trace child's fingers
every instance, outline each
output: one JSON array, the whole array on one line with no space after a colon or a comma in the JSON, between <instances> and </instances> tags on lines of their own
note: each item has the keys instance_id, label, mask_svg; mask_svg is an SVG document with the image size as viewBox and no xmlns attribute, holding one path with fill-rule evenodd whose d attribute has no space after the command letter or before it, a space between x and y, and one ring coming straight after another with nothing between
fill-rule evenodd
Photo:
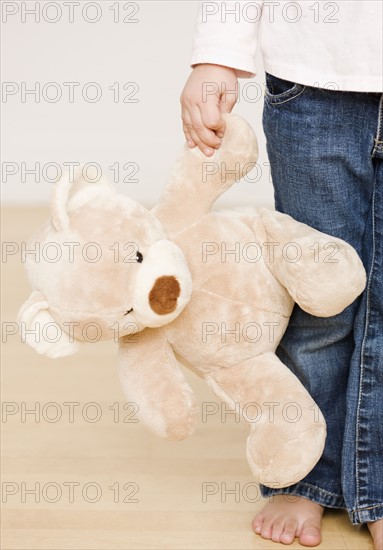
<instances>
[{"instance_id":1,"label":"child's fingers","mask_svg":"<svg viewBox=\"0 0 383 550\"><path fill-rule=\"evenodd\" d=\"M198 116L193 119L189 109L185 108L182 111L182 119L187 133L191 139L205 155L209 156L214 153L214 148L210 147L209 145L205 144L198 134L194 126L196 118L197 120L197 128L199 124L202 125L202 122Z\"/></svg>"},{"instance_id":2,"label":"child's fingers","mask_svg":"<svg viewBox=\"0 0 383 550\"><path fill-rule=\"evenodd\" d=\"M221 141L216 135L214 131L210 129L204 124L199 106L195 104L190 111L190 114L192 126L190 133L193 140L196 141L197 145L203 153L208 155L213 153L215 149L220 146Z\"/></svg>"},{"instance_id":3,"label":"child's fingers","mask_svg":"<svg viewBox=\"0 0 383 550\"><path fill-rule=\"evenodd\" d=\"M231 94L224 94L221 96L219 105L220 113L230 113L234 107L238 96L233 93L229 93Z\"/></svg>"},{"instance_id":4,"label":"child's fingers","mask_svg":"<svg viewBox=\"0 0 383 550\"><path fill-rule=\"evenodd\" d=\"M191 147L195 147L197 143L193 139L191 135L192 130L192 125L190 116L189 112L186 108L182 108L181 116L183 123L183 129L185 137L186 140L190 148Z\"/></svg>"},{"instance_id":5,"label":"child's fingers","mask_svg":"<svg viewBox=\"0 0 383 550\"><path fill-rule=\"evenodd\" d=\"M215 134L218 138L222 138L225 132L225 122L221 115L220 108L216 105L212 106L212 105L205 109L206 108L199 106L201 112L201 116L204 124L206 128L213 130Z\"/></svg>"},{"instance_id":6,"label":"child's fingers","mask_svg":"<svg viewBox=\"0 0 383 550\"><path fill-rule=\"evenodd\" d=\"M190 133L191 138L195 144L196 144L203 154L207 156L211 156L213 153L215 149L206 145L199 137L199 136L192 126L189 131Z\"/></svg>"},{"instance_id":7,"label":"child's fingers","mask_svg":"<svg viewBox=\"0 0 383 550\"><path fill-rule=\"evenodd\" d=\"M192 139L189 131L188 130L186 125L184 123L183 125L183 129L186 140L189 147L193 148L197 145L196 144Z\"/></svg>"},{"instance_id":8,"label":"child's fingers","mask_svg":"<svg viewBox=\"0 0 383 550\"><path fill-rule=\"evenodd\" d=\"M189 140L190 138L190 142L194 144L193 147L198 146L202 150L202 143L198 136L193 127L192 120L188 109L183 109L182 114L183 126L186 139Z\"/></svg>"}]
</instances>

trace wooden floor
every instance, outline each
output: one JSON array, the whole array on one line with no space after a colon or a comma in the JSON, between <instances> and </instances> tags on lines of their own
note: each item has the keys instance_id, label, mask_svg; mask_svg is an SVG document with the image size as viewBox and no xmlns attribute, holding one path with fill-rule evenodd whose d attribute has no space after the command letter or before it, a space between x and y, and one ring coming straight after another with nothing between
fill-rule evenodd
<instances>
[{"instance_id":1,"label":"wooden floor","mask_svg":"<svg viewBox=\"0 0 383 550\"><path fill-rule=\"evenodd\" d=\"M134 410L123 410L124 404L116 373L116 344L90 344L76 356L55 361L39 356L16 336L9 335L2 348L2 398L3 402L2 429L2 549L76 549L136 549L218 550L273 549L284 547L262 539L251 531L251 518L263 505L257 486L253 482L245 458L246 426L238 423L229 415L223 423L219 414L209 416L205 423L201 421L195 434L189 441L173 443L155 438L134 421ZM335 550L363 550L372 548L367 530L352 526L344 512L330 512L324 515L323 541L319 548ZM14 322L18 308L30 292L19 253L2 264L3 322L3 342L5 323ZM8 209L4 211L2 240L21 244L44 218L45 211L40 209ZM186 373L202 404L217 402L203 383L192 374ZM290 548L302 548L296 541ZM35 415L27 412L31 408L37 411Z\"/></svg>"}]
</instances>

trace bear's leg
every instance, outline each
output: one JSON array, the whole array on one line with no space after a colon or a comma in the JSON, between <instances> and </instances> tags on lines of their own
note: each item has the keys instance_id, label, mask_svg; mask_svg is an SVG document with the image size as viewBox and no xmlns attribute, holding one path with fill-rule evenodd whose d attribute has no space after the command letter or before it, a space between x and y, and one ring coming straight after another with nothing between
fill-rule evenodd
<instances>
[{"instance_id":1,"label":"bear's leg","mask_svg":"<svg viewBox=\"0 0 383 550\"><path fill-rule=\"evenodd\" d=\"M274 353L268 352L255 357L229 368L213 371L205 378L213 391L230 406L239 410L243 418L249 422L251 428L247 443L247 456L250 468L258 482L271 487L286 487L303 478L314 466L323 452L326 432L325 423L321 412L306 390L295 376L278 358Z\"/></svg>"}]
</instances>

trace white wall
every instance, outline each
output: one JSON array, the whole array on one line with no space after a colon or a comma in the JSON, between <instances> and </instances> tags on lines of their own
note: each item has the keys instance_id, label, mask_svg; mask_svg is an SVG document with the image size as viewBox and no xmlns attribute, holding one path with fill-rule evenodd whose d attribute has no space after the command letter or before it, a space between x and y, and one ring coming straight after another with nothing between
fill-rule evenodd
<instances>
[{"instance_id":1,"label":"white wall","mask_svg":"<svg viewBox=\"0 0 383 550\"><path fill-rule=\"evenodd\" d=\"M148 205L155 204L183 142L180 114L179 95L190 72L189 64L193 30L199 2L187 1L165 1L137 2L138 12L133 16L134 2L119 1L119 21L115 22L117 1L74 2L74 21L70 24L70 8L64 0L56 2L2 2L3 18L3 87L15 94L3 95L2 198L4 204L40 204L49 201L51 181L57 173L52 162L62 167L65 162L96 162L111 179L114 175L108 167L118 162L121 180L115 184L119 190ZM245 96L243 86L251 81L241 80L240 99L234 110L248 119L256 130L260 143L259 165L263 172L258 183L240 182L219 201L221 205L272 204L272 192L261 124L262 100L264 73L259 61L259 72L253 86L246 88L248 100ZM93 103L85 100L82 95L89 82L96 82L102 93L101 99ZM136 176L139 182L121 181L129 172L123 168L125 163L137 163L139 170ZM39 103L33 95L23 95L21 91L35 87L38 82L40 87ZM118 82L122 95L119 102L114 102L113 93L109 87ZM34 180L36 175L25 173L39 163L40 184ZM74 90L74 101L70 103L68 82L80 83ZM40 22L35 22L35 16L24 13L35 6L40 16ZM139 102L122 102L126 94ZM124 23L123 18L137 18L137 23ZM127 82L135 83L125 92L121 88ZM56 102L49 102L58 92L63 96ZM98 22L90 23L85 20L100 17ZM258 101L250 99L258 91ZM89 98L96 88L89 87ZM4 173L15 170L15 175ZM53 82L55 86L45 86Z\"/></svg>"}]
</instances>

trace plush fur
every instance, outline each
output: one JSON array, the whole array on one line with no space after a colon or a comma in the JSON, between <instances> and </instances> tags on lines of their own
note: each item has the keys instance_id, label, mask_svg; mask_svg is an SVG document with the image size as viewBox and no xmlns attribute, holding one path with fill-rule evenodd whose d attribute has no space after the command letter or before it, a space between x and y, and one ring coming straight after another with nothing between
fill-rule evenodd
<instances>
[{"instance_id":1,"label":"plush fur","mask_svg":"<svg viewBox=\"0 0 383 550\"><path fill-rule=\"evenodd\" d=\"M283 214L264 209L249 213L211 212L215 200L252 168L257 159L257 142L251 127L237 115L225 115L227 127L220 149L209 159L185 146L159 204L150 211L124 195L118 194L106 181L88 185L78 173L74 183L65 175L52 192L52 218L35 235L29 246L40 245L41 257L26 264L33 292L20 311L19 323L41 335L26 334L27 342L39 352L53 358L76 352L85 340L119 338L120 377L126 398L138 404L140 421L158 435L177 440L190 436L195 428L198 412L194 395L179 367L179 360L205 379L215 394L249 421L250 433L247 443L247 459L256 480L272 487L287 486L303 478L319 459L323 450L326 430L323 417L305 388L275 354L296 301L306 311L317 316L334 316L349 305L365 288L365 272L357 253L346 243L317 231ZM59 327L57 338L47 336L49 323ZM51 261L59 249L62 255Z\"/></svg>"}]
</instances>

